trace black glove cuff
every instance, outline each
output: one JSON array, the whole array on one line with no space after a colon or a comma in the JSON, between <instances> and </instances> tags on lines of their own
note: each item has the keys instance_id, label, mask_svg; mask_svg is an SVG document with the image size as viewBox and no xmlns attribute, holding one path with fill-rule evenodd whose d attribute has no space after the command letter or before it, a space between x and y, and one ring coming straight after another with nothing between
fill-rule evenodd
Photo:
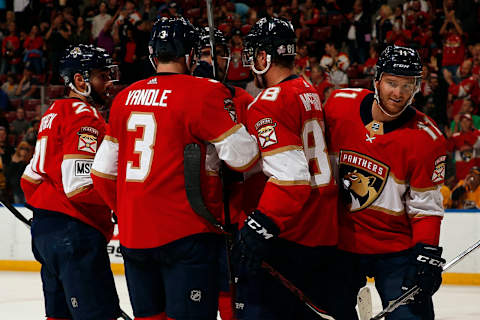
<instances>
[{"instance_id":1,"label":"black glove cuff","mask_svg":"<svg viewBox=\"0 0 480 320\"><path fill-rule=\"evenodd\" d=\"M250 215L249 215L245 221L245 226L256 232L255 233L259 236L266 240L278 237L280 230L276 224L269 218L258 210L256 210Z\"/></svg>"},{"instance_id":2,"label":"black glove cuff","mask_svg":"<svg viewBox=\"0 0 480 320\"><path fill-rule=\"evenodd\" d=\"M426 264L433 267L443 268L445 264L445 260L441 257L443 249L441 247L433 245L429 245L422 243L417 243L412 249L412 257L415 261L416 264Z\"/></svg>"}]
</instances>

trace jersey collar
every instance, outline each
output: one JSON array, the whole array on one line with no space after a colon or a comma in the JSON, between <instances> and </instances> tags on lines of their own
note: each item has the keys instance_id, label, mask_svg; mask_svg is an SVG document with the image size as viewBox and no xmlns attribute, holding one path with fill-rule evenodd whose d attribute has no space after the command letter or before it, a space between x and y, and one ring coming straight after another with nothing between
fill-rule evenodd
<instances>
[{"instance_id":1,"label":"jersey collar","mask_svg":"<svg viewBox=\"0 0 480 320\"><path fill-rule=\"evenodd\" d=\"M281 81L279 82L281 83L291 80L298 78L299 78L299 76L294 74L293 74L289 76L288 77Z\"/></svg>"},{"instance_id":2,"label":"jersey collar","mask_svg":"<svg viewBox=\"0 0 480 320\"><path fill-rule=\"evenodd\" d=\"M415 108L409 105L404 111L397 119L387 122L383 122L384 133L387 133L399 128L409 121L415 116L416 112ZM372 112L372 106L374 99L374 93L369 93L371 94L366 95L362 101L360 107L360 115L363 122L365 126L373 121Z\"/></svg>"}]
</instances>

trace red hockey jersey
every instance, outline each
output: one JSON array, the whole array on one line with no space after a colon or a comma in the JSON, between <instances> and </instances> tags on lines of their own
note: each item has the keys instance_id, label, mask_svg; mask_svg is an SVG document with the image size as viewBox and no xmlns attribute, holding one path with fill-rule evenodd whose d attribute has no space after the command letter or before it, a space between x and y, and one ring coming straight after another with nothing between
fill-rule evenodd
<instances>
[{"instance_id":1,"label":"red hockey jersey","mask_svg":"<svg viewBox=\"0 0 480 320\"><path fill-rule=\"evenodd\" d=\"M113 227L110 210L93 188L90 172L97 147L102 141L106 130L106 125L104 120L94 107L76 98L69 98L55 101L41 119L34 155L30 163L23 174L21 182L28 204L36 208L59 212L76 218L94 227L102 232L108 240L112 237Z\"/></svg>"},{"instance_id":2,"label":"red hockey jersey","mask_svg":"<svg viewBox=\"0 0 480 320\"><path fill-rule=\"evenodd\" d=\"M231 97L227 88L217 81L180 74L168 73L161 73L147 79L136 82L119 93L113 103L110 115L110 129L95 158L92 171L95 186L110 205L115 208L118 216L120 243L129 248L155 248L193 234L215 231L206 220L196 214L190 206L185 192L184 161L184 149L187 144L194 143L200 144L205 159L205 143L213 144L220 159L225 161L230 167L238 171L246 170L256 162L258 151L254 138L250 136L243 125L233 122L226 107ZM201 178L204 186L206 178L204 160L202 164Z\"/></svg>"},{"instance_id":3,"label":"red hockey jersey","mask_svg":"<svg viewBox=\"0 0 480 320\"><path fill-rule=\"evenodd\" d=\"M445 174L446 142L442 134L428 117L411 107L407 108L398 119L383 123L372 119L371 110L374 96L371 91L364 89L345 89L334 91L324 106L329 150L336 159L336 171L341 191L341 204L339 208L339 249L362 254L376 254L396 252L410 248L416 243L438 244L441 220L444 212L440 190Z\"/></svg>"},{"instance_id":4,"label":"red hockey jersey","mask_svg":"<svg viewBox=\"0 0 480 320\"><path fill-rule=\"evenodd\" d=\"M337 220L336 209L338 191L333 178L324 137L324 123L320 98L314 87L301 78L291 76L275 86L263 90L249 107L247 114L248 130L256 135L262 156L261 161L263 172L268 178L257 208L272 219L281 230L280 237L306 246L337 245Z\"/></svg>"}]
</instances>

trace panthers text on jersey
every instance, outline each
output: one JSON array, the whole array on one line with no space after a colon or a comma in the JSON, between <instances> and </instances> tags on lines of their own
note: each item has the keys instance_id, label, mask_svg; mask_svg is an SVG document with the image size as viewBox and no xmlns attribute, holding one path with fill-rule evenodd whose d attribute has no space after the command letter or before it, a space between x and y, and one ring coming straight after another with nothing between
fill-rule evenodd
<instances>
[{"instance_id":1,"label":"panthers text on jersey","mask_svg":"<svg viewBox=\"0 0 480 320\"><path fill-rule=\"evenodd\" d=\"M263 90L249 107L247 113L248 130L256 135L261 153L261 164L264 173L268 178L258 204L258 209L274 221L281 230L279 237L309 247L337 245L337 190L333 177L324 136L324 123L320 98L314 87L299 77L291 76L278 84Z\"/></svg>"},{"instance_id":2,"label":"panthers text on jersey","mask_svg":"<svg viewBox=\"0 0 480 320\"><path fill-rule=\"evenodd\" d=\"M155 76L136 82L119 93L113 103L109 119L110 129L95 158L92 171L95 187L118 214L120 242L127 248L154 248L193 234L215 231L206 220L194 213L188 201L185 190L184 163L184 149L187 144L196 143L201 146L204 159L206 151L205 145L209 143L213 145L220 159L225 161L234 170L241 171L248 170L256 161L259 153L254 138L250 136L243 125L233 122L225 105L231 101L230 91L218 81L172 73L160 73ZM205 160L203 160L201 178L204 188L206 177ZM208 191L203 188L204 198Z\"/></svg>"},{"instance_id":3,"label":"panthers text on jersey","mask_svg":"<svg viewBox=\"0 0 480 320\"><path fill-rule=\"evenodd\" d=\"M77 98L66 98L54 102L41 119L34 155L31 161L25 170L21 182L28 204L35 208L59 212L73 217L98 229L110 240L113 233L113 227L110 210L93 188L90 171L97 148L102 141L106 130L105 121L93 106Z\"/></svg>"},{"instance_id":4,"label":"panthers text on jersey","mask_svg":"<svg viewBox=\"0 0 480 320\"><path fill-rule=\"evenodd\" d=\"M412 107L408 107L397 119L389 122L381 122L373 120L371 110L374 96L371 91L363 89L344 89L334 91L324 107L329 150L335 158L336 175L341 192L339 211L339 249L362 254L375 254L395 252L407 249L419 242L438 245L440 225L444 210L440 190L445 174L446 142L442 134L429 118Z\"/></svg>"}]
</instances>

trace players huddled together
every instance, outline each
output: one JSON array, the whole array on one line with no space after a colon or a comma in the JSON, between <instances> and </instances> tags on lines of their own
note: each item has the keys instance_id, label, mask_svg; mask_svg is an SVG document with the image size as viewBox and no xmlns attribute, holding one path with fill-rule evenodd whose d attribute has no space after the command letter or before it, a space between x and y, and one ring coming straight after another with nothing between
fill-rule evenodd
<instances>
[{"instance_id":1,"label":"players huddled together","mask_svg":"<svg viewBox=\"0 0 480 320\"><path fill-rule=\"evenodd\" d=\"M244 38L243 65L250 68L260 93L254 98L244 90L224 83L231 54L221 31L195 27L183 17L157 19L147 45L155 75L132 84L113 97L108 93L118 74L107 52L91 45L70 46L58 65L68 93L64 99L56 100L42 117L34 157L25 170L21 182L29 207L33 210L32 251L40 264L47 320L74 319L91 320L129 319L121 310L106 248L114 230L113 215L117 223L129 295L135 319L216 320L218 310L223 319L323 319L356 320L357 293L372 276L384 307L415 285L421 289L409 302L393 311L387 319L434 319L432 296L440 286L444 261L439 243L440 226L444 211L440 189L445 177L446 140L433 121L411 104L420 87L422 72L421 56L412 48L389 45L379 56L374 77L374 90L345 88L333 91L323 106L316 88L295 74L296 36L290 21L271 17L259 19ZM97 110L112 100L107 120Z\"/></svg>"}]
</instances>

